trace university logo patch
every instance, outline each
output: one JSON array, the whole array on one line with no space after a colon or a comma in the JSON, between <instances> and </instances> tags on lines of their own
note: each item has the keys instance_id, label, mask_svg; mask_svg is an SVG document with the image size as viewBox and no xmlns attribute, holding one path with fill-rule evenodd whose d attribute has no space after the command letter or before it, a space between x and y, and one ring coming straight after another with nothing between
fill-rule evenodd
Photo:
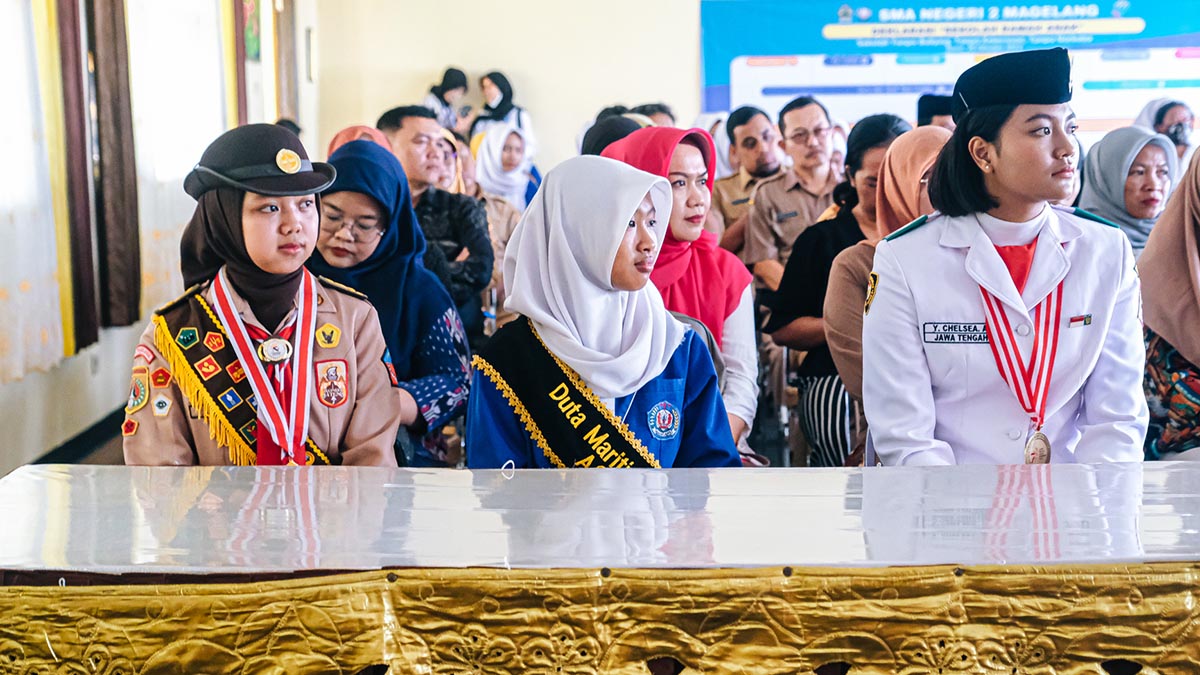
<instances>
[{"instance_id":1,"label":"university logo patch","mask_svg":"<svg viewBox=\"0 0 1200 675\"><path fill-rule=\"evenodd\" d=\"M335 408L345 404L348 398L347 362L343 360L328 360L315 363L315 371L317 376L319 400L325 407Z\"/></svg>"},{"instance_id":2,"label":"university logo patch","mask_svg":"<svg viewBox=\"0 0 1200 675\"><path fill-rule=\"evenodd\" d=\"M185 327L180 330L176 337L176 341L183 350L188 350L200 341L198 331L195 327Z\"/></svg>"},{"instance_id":3,"label":"university logo patch","mask_svg":"<svg viewBox=\"0 0 1200 675\"><path fill-rule=\"evenodd\" d=\"M668 401L662 401L651 408L648 414L648 426L653 437L658 440L664 441L675 438L678 433L680 424L680 414L678 408Z\"/></svg>"}]
</instances>

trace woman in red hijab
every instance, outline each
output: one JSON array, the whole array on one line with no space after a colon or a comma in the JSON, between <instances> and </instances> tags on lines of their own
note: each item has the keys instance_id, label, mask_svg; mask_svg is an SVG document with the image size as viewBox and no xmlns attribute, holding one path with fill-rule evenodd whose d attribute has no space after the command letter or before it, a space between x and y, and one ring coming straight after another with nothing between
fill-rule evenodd
<instances>
[{"instance_id":1,"label":"woman in red hijab","mask_svg":"<svg viewBox=\"0 0 1200 675\"><path fill-rule=\"evenodd\" d=\"M714 337L726 367L722 393L735 440L741 441L752 425L757 405L757 353L755 343L751 275L733 254L719 247L717 237L703 227L710 206L715 167L715 146L709 134L699 129L648 127L637 131L607 147L601 156L619 160L644 171L665 177L672 187L673 205L667 229L650 279L660 292L667 309L698 320L706 326Z\"/></svg>"}]
</instances>

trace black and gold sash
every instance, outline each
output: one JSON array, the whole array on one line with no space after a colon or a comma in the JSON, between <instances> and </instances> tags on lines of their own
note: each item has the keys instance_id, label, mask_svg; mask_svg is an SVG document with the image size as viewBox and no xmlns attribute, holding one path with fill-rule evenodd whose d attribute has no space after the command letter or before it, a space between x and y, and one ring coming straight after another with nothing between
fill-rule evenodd
<instances>
[{"instance_id":1,"label":"black and gold sash","mask_svg":"<svg viewBox=\"0 0 1200 675\"><path fill-rule=\"evenodd\" d=\"M548 350L527 318L523 317L500 329L473 360L473 365L500 390L535 442L554 466L561 468L578 467L619 468L661 468L660 463L633 433L596 395L582 380L577 373Z\"/></svg>"},{"instance_id":2,"label":"black and gold sash","mask_svg":"<svg viewBox=\"0 0 1200 675\"><path fill-rule=\"evenodd\" d=\"M250 382L227 337L226 333L202 295L203 284L190 289L178 300L157 311L153 319L155 326L155 345L169 365L173 377L181 392L210 429L210 434L217 444L227 448L231 460L235 465L250 466L256 464L257 403ZM331 463L325 453L309 437L306 444L306 464L327 465Z\"/></svg>"}]
</instances>

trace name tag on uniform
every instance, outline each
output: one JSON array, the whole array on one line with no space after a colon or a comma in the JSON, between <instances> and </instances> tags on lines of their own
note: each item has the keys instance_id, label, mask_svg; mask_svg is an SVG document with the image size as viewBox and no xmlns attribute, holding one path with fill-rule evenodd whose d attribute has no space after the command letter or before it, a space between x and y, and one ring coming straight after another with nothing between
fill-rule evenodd
<instances>
[{"instance_id":1,"label":"name tag on uniform","mask_svg":"<svg viewBox=\"0 0 1200 675\"><path fill-rule=\"evenodd\" d=\"M776 222L782 222L791 218L795 217L799 215L798 211L792 211L785 213L777 214L775 218Z\"/></svg>"},{"instance_id":2,"label":"name tag on uniform","mask_svg":"<svg viewBox=\"0 0 1200 675\"><path fill-rule=\"evenodd\" d=\"M744 198L736 199L731 201L731 205L740 205L748 203L750 200L749 196Z\"/></svg>"},{"instance_id":3,"label":"name tag on uniform","mask_svg":"<svg viewBox=\"0 0 1200 675\"><path fill-rule=\"evenodd\" d=\"M986 323L927 322L923 324L923 332L924 342L930 344L948 343L953 344L989 344L986 328Z\"/></svg>"}]
</instances>

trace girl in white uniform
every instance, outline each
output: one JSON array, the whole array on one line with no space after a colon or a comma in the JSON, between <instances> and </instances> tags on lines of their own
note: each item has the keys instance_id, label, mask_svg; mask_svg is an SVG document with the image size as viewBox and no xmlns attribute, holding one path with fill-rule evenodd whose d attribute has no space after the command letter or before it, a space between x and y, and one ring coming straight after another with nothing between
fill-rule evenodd
<instances>
[{"instance_id":1,"label":"girl in white uniform","mask_svg":"<svg viewBox=\"0 0 1200 675\"><path fill-rule=\"evenodd\" d=\"M959 78L954 91L955 134L942 152L930 180L930 197L936 212L891 235L877 247L866 303L863 332L865 408L875 454L887 465L1140 461L1148 417L1141 381L1144 367L1139 282L1130 245L1117 227L1084 211L1049 206L1072 191L1075 169L1075 115L1070 108L1069 58L1063 48L1001 55L976 64Z\"/></svg>"}]
</instances>

